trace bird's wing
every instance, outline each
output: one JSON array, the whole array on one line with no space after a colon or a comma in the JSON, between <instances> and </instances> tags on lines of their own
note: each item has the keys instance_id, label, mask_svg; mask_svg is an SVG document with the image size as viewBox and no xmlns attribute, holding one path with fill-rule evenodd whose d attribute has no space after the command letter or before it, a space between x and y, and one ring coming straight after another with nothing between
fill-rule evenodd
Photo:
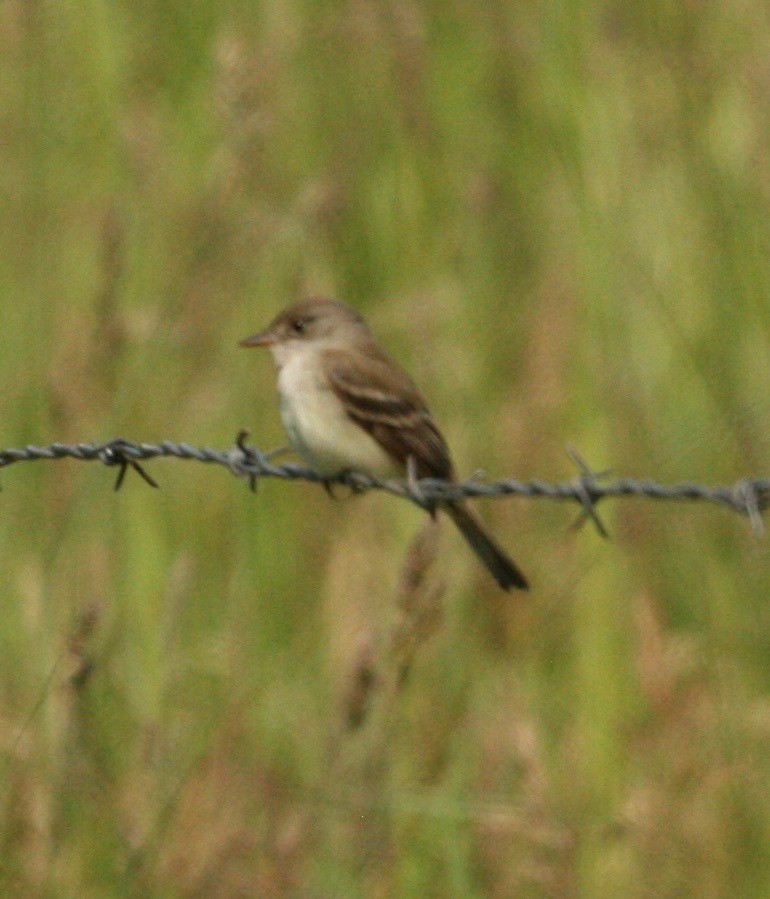
<instances>
[{"instance_id":1,"label":"bird's wing","mask_svg":"<svg viewBox=\"0 0 770 899\"><path fill-rule=\"evenodd\" d=\"M453 466L447 444L432 417L423 398L407 374L376 346L363 357L345 352L333 350L326 351L324 364L332 389L342 403L349 417L368 432L398 464L406 466L409 456L414 457L417 477L453 478Z\"/></svg>"}]
</instances>

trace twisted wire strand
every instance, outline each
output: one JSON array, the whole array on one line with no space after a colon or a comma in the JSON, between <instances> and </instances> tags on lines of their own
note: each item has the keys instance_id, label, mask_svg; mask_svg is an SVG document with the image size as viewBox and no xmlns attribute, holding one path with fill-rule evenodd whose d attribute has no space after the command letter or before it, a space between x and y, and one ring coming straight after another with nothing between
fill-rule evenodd
<instances>
[{"instance_id":1,"label":"twisted wire strand","mask_svg":"<svg viewBox=\"0 0 770 899\"><path fill-rule=\"evenodd\" d=\"M748 516L756 532L764 531L761 514L770 502L770 478L745 478L731 485L708 486L690 482L666 485L649 479L621 478L605 482L606 473L594 472L571 446L567 450L580 469L578 476L571 481L554 483L538 480L522 481L511 478L488 482L477 479L451 483L431 478L384 481L359 472L350 472L331 479L322 478L310 469L294 463L273 464L274 454L246 444L247 432L241 432L231 448L222 450L166 440L160 443L139 443L120 438L91 443L35 445L0 450L0 469L19 462L70 458L82 461L96 461L119 468L115 489L120 488L128 468L132 468L152 486L158 486L139 463L163 457L220 465L236 476L247 478L254 490L260 478L272 478L345 485L356 491L375 489L405 498L423 507L428 507L440 500L467 498L494 498L514 495L527 498L577 502L582 508L582 519L591 518L601 533L606 533L596 513L596 504L604 498L641 497L662 501L701 501L719 505Z\"/></svg>"}]
</instances>

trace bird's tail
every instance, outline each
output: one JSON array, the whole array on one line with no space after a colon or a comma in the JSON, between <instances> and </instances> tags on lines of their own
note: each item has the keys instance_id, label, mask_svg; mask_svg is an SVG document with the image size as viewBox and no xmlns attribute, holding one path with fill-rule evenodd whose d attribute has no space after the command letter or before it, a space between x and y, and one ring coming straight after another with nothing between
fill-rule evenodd
<instances>
[{"instance_id":1,"label":"bird's tail","mask_svg":"<svg viewBox=\"0 0 770 899\"><path fill-rule=\"evenodd\" d=\"M505 551L488 535L479 519L467 506L459 502L448 502L442 505L451 517L469 545L490 572L502 589L509 590L513 587L520 589L528 589L529 585L525 577Z\"/></svg>"}]
</instances>

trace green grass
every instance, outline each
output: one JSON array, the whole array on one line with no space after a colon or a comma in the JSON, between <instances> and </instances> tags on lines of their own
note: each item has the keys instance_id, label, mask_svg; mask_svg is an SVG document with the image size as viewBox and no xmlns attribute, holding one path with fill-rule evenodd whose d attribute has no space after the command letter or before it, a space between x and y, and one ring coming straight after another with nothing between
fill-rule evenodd
<instances>
[{"instance_id":1,"label":"green grass","mask_svg":"<svg viewBox=\"0 0 770 899\"><path fill-rule=\"evenodd\" d=\"M770 24L760 3L689 4L359 3L89 2L7 0L0 7L0 365L3 392L0 446L124 437L228 446L244 426L264 449L282 444L270 360L235 346L294 297L325 292L357 305L429 395L463 471L558 480L572 475L563 445L572 441L595 467L660 480L728 481L768 473L770 404L767 53ZM574 509L512 500L487 504L483 513L534 583L530 596L502 597L445 527L438 549L411 543L421 516L385 495L334 503L312 485L266 482L256 496L221 471L181 462L152 463L160 492L131 477L116 496L109 471L61 461L3 470L0 538L0 876L4 894L39 896L765 896L770 875L770 623L767 548L740 519L714 509L623 501L601 508L614 539L569 530Z\"/></svg>"}]
</instances>

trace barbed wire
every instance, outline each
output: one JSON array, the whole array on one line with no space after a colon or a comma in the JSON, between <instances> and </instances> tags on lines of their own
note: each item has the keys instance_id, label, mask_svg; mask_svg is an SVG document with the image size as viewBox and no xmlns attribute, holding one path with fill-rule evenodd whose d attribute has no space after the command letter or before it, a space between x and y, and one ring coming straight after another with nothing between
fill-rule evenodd
<instances>
[{"instance_id":1,"label":"barbed wire","mask_svg":"<svg viewBox=\"0 0 770 899\"><path fill-rule=\"evenodd\" d=\"M70 458L81 461L96 461L119 469L114 489L119 490L130 467L152 487L159 486L140 463L159 458L172 458L222 466L238 477L245 477L253 490L264 477L320 483L331 493L333 485L346 486L355 492L382 490L409 500L424 508L431 508L436 502L466 498L496 498L514 495L527 498L577 502L582 508L577 524L589 519L604 537L608 534L596 510L597 503L604 498L641 497L657 500L700 501L716 504L747 516L756 532L764 533L762 513L770 503L770 478L747 478L730 485L706 486L690 482L668 485L645 479L621 478L607 482L608 472L596 472L589 466L574 447L567 445L567 451L578 469L578 476L568 482L552 483L539 480L522 481L510 478L487 482L478 475L464 482L449 482L431 478L417 479L410 474L405 481L381 480L359 472L349 472L330 479L321 477L310 469L294 463L274 464L272 460L288 448L267 452L245 443L249 432L241 431L231 449L223 450L194 446L184 442L138 443L121 438L92 443L35 445L0 450L0 469L21 462Z\"/></svg>"}]
</instances>

